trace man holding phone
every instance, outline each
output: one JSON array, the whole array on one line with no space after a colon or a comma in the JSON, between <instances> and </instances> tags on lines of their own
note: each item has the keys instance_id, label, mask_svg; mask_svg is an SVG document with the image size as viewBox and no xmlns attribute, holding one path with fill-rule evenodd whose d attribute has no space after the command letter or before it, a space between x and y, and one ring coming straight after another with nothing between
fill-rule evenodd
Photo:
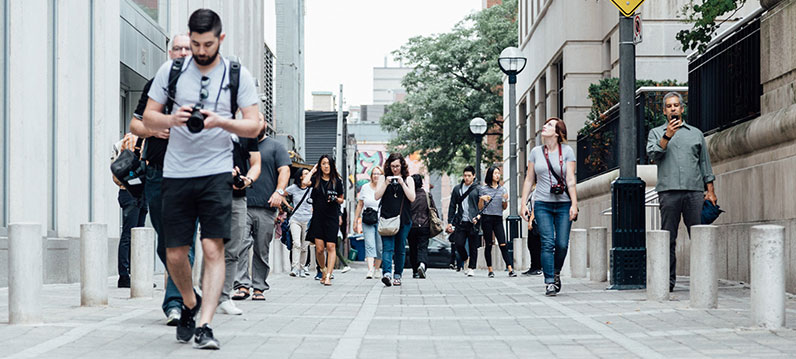
<instances>
[{"instance_id":1,"label":"man holding phone","mask_svg":"<svg viewBox=\"0 0 796 359\"><path fill-rule=\"evenodd\" d=\"M646 149L648 156L657 166L657 183L656 188L659 198L662 223L661 228L670 232L670 291L673 291L676 280L676 241L681 215L690 235L690 226L701 224L701 214L703 205L706 200L715 205L717 201L713 184L714 179L707 146L703 133L695 127L689 125L682 119L683 107L682 95L676 92L669 92L664 97L664 113L668 119L667 123L649 131Z\"/></svg>"}]
</instances>

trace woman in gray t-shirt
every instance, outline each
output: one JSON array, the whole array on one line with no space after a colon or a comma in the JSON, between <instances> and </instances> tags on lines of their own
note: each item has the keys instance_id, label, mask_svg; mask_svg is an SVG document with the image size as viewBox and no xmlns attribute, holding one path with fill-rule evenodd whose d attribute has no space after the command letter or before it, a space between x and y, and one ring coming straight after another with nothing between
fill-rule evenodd
<instances>
[{"instance_id":1,"label":"woman in gray t-shirt","mask_svg":"<svg viewBox=\"0 0 796 359\"><path fill-rule=\"evenodd\" d=\"M549 118L543 127L541 135L543 144L532 149L529 158L528 169L523 187L523 193L521 215L528 220L531 214L526 202L531 190L532 184L536 184L533 209L541 239L542 252L541 259L546 287L545 294L554 297L561 289L560 271L563 265L568 247L570 229L572 221L576 220L578 214L575 171L575 157L573 149L566 144L567 132L565 123L557 118Z\"/></svg>"},{"instance_id":2,"label":"woman in gray t-shirt","mask_svg":"<svg viewBox=\"0 0 796 359\"><path fill-rule=\"evenodd\" d=\"M503 210L507 209L509 196L505 188L500 183L501 175L501 171L497 166L492 166L487 170L485 180L486 185L480 188L479 208L483 210L480 221L483 233L485 248L484 256L489 270L488 276L493 279L494 275L492 264L492 257L493 235L497 242L503 258L509 271L508 277L516 277L513 267L513 259L509 254L506 239L505 231L503 227Z\"/></svg>"}]
</instances>

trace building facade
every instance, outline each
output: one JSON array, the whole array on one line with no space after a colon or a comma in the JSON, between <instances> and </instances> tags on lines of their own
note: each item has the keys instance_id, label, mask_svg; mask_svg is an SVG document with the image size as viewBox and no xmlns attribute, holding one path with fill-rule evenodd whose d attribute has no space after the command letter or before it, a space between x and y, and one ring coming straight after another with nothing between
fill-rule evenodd
<instances>
[{"instance_id":1,"label":"building facade","mask_svg":"<svg viewBox=\"0 0 796 359\"><path fill-rule=\"evenodd\" d=\"M295 148L302 158L307 158L305 146L305 135L306 131L304 117L305 110L304 95L304 30L305 0L276 0L276 62L275 67L276 87L275 108L276 138L282 142L288 149Z\"/></svg>"},{"instance_id":2,"label":"building facade","mask_svg":"<svg viewBox=\"0 0 796 359\"><path fill-rule=\"evenodd\" d=\"M7 279L7 228L10 223L31 222L41 224L45 252L44 265L45 283L66 283L79 281L79 246L80 224L92 222L107 224L109 274L115 273L121 213L117 199L118 187L113 183L109 169L112 145L125 133L142 88L167 58L168 40L174 33L187 32L187 18L198 7L211 7L221 15L227 37L221 49L223 55L236 54L257 79L261 78L262 66L263 23L260 16L242 16L263 11L263 2L255 0L236 1L136 0L105 1L73 0L67 1L27 0L0 2L0 48L3 54L0 64L0 114L3 123L0 137L0 285L5 287Z\"/></svg>"}]
</instances>

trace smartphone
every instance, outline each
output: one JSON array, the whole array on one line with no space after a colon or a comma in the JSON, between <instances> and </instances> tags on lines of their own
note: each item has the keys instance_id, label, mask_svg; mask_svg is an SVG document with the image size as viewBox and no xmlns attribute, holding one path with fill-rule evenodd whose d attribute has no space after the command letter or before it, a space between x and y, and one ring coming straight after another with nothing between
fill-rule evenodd
<instances>
[{"instance_id":1,"label":"smartphone","mask_svg":"<svg viewBox=\"0 0 796 359\"><path fill-rule=\"evenodd\" d=\"M678 115L672 115L670 121L670 123L674 123L675 122L680 121L680 116ZM678 128L682 126L682 121L679 126L676 127Z\"/></svg>"}]
</instances>

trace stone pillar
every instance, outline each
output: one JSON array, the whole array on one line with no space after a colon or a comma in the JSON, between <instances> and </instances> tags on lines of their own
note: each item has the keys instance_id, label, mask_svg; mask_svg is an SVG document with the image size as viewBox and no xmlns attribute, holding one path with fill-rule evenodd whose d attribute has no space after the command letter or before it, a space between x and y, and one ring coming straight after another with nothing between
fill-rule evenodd
<instances>
[{"instance_id":1,"label":"stone pillar","mask_svg":"<svg viewBox=\"0 0 796 359\"><path fill-rule=\"evenodd\" d=\"M42 315L41 298L43 282L43 243L40 224L32 223L11 223L9 227L8 250L8 298L9 324L36 324L42 322Z\"/></svg>"},{"instance_id":2,"label":"stone pillar","mask_svg":"<svg viewBox=\"0 0 796 359\"><path fill-rule=\"evenodd\" d=\"M608 262L607 255L607 228L603 227L592 227L588 229L587 239L588 243L588 258L590 266L589 272L591 281L603 282L607 281Z\"/></svg>"},{"instance_id":3,"label":"stone pillar","mask_svg":"<svg viewBox=\"0 0 796 359\"><path fill-rule=\"evenodd\" d=\"M669 281L670 253L669 232L661 230L651 230L646 232L646 287L647 299L651 301L664 301L669 300Z\"/></svg>"},{"instance_id":4,"label":"stone pillar","mask_svg":"<svg viewBox=\"0 0 796 359\"><path fill-rule=\"evenodd\" d=\"M691 227L690 270L690 307L695 308L710 309L717 308L718 288L717 253L717 226L709 225L696 225Z\"/></svg>"},{"instance_id":5,"label":"stone pillar","mask_svg":"<svg viewBox=\"0 0 796 359\"><path fill-rule=\"evenodd\" d=\"M131 229L131 260L130 264L131 288L130 294L131 298L135 298L142 297L151 298L154 292L153 287L154 258L155 254L155 232L153 228L141 227Z\"/></svg>"},{"instance_id":6,"label":"stone pillar","mask_svg":"<svg viewBox=\"0 0 796 359\"><path fill-rule=\"evenodd\" d=\"M569 249L570 251L570 261L572 278L586 278L587 272L587 231L584 229L571 229Z\"/></svg>"},{"instance_id":7,"label":"stone pillar","mask_svg":"<svg viewBox=\"0 0 796 359\"><path fill-rule=\"evenodd\" d=\"M108 304L108 260L107 227L105 224L95 223L89 223L80 225L81 233L81 247L80 251L81 257L81 306L100 306Z\"/></svg>"},{"instance_id":8,"label":"stone pillar","mask_svg":"<svg viewBox=\"0 0 796 359\"><path fill-rule=\"evenodd\" d=\"M784 251L784 227L776 225L761 225L752 227L750 247L751 255L750 262L751 278L751 308L753 325L773 329L780 328L785 325L785 274Z\"/></svg>"}]
</instances>

